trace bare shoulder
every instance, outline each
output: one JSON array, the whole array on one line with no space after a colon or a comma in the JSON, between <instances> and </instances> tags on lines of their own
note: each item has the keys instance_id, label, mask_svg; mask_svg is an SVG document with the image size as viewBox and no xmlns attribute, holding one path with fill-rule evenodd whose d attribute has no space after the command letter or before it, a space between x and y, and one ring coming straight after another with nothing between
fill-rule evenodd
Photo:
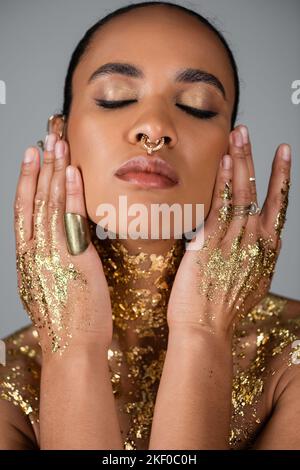
<instances>
[{"instance_id":1,"label":"bare shoulder","mask_svg":"<svg viewBox=\"0 0 300 470\"><path fill-rule=\"evenodd\" d=\"M293 381L299 383L300 377L300 301L270 292L245 316L236 330L233 352L234 360L233 407L233 420L232 441L233 447L241 447L250 446L261 432L274 412L280 397L285 393L287 384Z\"/></svg>"},{"instance_id":2,"label":"bare shoulder","mask_svg":"<svg viewBox=\"0 0 300 470\"><path fill-rule=\"evenodd\" d=\"M299 326L300 326L300 299L294 299L286 297L281 297L286 300L286 305L283 314L283 318L295 320L297 321Z\"/></svg>"},{"instance_id":3,"label":"bare shoulder","mask_svg":"<svg viewBox=\"0 0 300 470\"><path fill-rule=\"evenodd\" d=\"M286 303L285 310L284 308L283 316L285 316L288 318L294 319L298 319L298 323L300 326L300 299L290 298L291 297L282 296L273 293L272 295L277 297L278 298L282 298Z\"/></svg>"},{"instance_id":4,"label":"bare shoulder","mask_svg":"<svg viewBox=\"0 0 300 470\"><path fill-rule=\"evenodd\" d=\"M6 365L0 365L0 414L1 418L0 422L1 432L0 448L10 448L14 449L29 448L34 448L36 444L35 436L33 425L38 422L39 396L41 361L41 356L37 333L35 329L31 324L16 331L2 339L5 345L5 351Z\"/></svg>"},{"instance_id":5,"label":"bare shoulder","mask_svg":"<svg viewBox=\"0 0 300 470\"><path fill-rule=\"evenodd\" d=\"M295 340L299 337L300 325L300 300L293 299L288 297L271 292L269 292L257 305L248 312L246 316L238 325L235 336L235 349L236 357L242 360L237 361L239 366L245 367L260 353L267 360L272 360L281 354L286 347L292 345Z\"/></svg>"},{"instance_id":6,"label":"bare shoulder","mask_svg":"<svg viewBox=\"0 0 300 470\"><path fill-rule=\"evenodd\" d=\"M278 333L278 339L272 350L273 354L269 361L270 367L279 371L276 382L276 387L274 391L273 400L274 405L277 403L283 392L291 381L296 381L299 385L300 381L300 300L284 297L276 296L277 299L282 299L285 303L276 323L273 327L277 327ZM300 394L299 396L299 405L300 403Z\"/></svg>"}]
</instances>

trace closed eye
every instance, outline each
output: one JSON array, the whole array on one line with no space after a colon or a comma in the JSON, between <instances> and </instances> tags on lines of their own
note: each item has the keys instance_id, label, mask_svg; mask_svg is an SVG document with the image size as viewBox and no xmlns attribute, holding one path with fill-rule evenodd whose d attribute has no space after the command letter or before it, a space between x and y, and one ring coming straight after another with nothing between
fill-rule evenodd
<instances>
[{"instance_id":1,"label":"closed eye","mask_svg":"<svg viewBox=\"0 0 300 470\"><path fill-rule=\"evenodd\" d=\"M209 119L217 115L218 113L213 111L200 109L177 103L176 106L177 106L187 113L192 115L201 119Z\"/></svg>"},{"instance_id":2,"label":"closed eye","mask_svg":"<svg viewBox=\"0 0 300 470\"><path fill-rule=\"evenodd\" d=\"M106 108L111 108L109 109L115 108L119 108L125 106L129 104L138 101L136 100L124 100L120 101L114 100L115 101L106 100L96 99L96 104L101 107Z\"/></svg>"},{"instance_id":3,"label":"closed eye","mask_svg":"<svg viewBox=\"0 0 300 470\"><path fill-rule=\"evenodd\" d=\"M198 118L203 119L210 119L216 116L218 113L213 111L200 109L177 103L176 106L183 110L185 112ZM123 100L119 101L115 100L106 100L96 99L96 104L100 107L111 109L124 107L132 103L137 102L137 100Z\"/></svg>"}]
</instances>

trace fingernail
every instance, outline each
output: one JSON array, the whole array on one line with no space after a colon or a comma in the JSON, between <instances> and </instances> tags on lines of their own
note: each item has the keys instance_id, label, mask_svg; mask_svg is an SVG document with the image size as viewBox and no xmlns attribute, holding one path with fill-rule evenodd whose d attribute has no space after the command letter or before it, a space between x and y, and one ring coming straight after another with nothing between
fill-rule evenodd
<instances>
[{"instance_id":1,"label":"fingernail","mask_svg":"<svg viewBox=\"0 0 300 470\"><path fill-rule=\"evenodd\" d=\"M25 163L31 163L33 161L34 157L34 150L32 148L28 148L25 152L24 158L23 161Z\"/></svg>"},{"instance_id":2,"label":"fingernail","mask_svg":"<svg viewBox=\"0 0 300 470\"><path fill-rule=\"evenodd\" d=\"M58 160L58 158L62 158L64 155L64 142L62 141L58 141L55 145L55 156Z\"/></svg>"},{"instance_id":3,"label":"fingernail","mask_svg":"<svg viewBox=\"0 0 300 470\"><path fill-rule=\"evenodd\" d=\"M45 150L51 152L55 151L54 150L55 145L57 138L56 134L47 134L45 140Z\"/></svg>"},{"instance_id":4,"label":"fingernail","mask_svg":"<svg viewBox=\"0 0 300 470\"><path fill-rule=\"evenodd\" d=\"M242 147L243 145L243 139L242 135L239 131L235 131L233 134L234 144L238 147Z\"/></svg>"},{"instance_id":5,"label":"fingernail","mask_svg":"<svg viewBox=\"0 0 300 470\"><path fill-rule=\"evenodd\" d=\"M66 176L68 181L70 182L74 182L75 180L75 172L74 167L70 166L69 165L66 169Z\"/></svg>"},{"instance_id":6,"label":"fingernail","mask_svg":"<svg viewBox=\"0 0 300 470\"><path fill-rule=\"evenodd\" d=\"M240 132L242 136L243 144L247 144L249 141L248 130L246 126L241 126L239 129Z\"/></svg>"},{"instance_id":7,"label":"fingernail","mask_svg":"<svg viewBox=\"0 0 300 470\"><path fill-rule=\"evenodd\" d=\"M291 149L289 145L288 144L284 144L286 145L283 145L282 150L282 157L285 161L289 162L291 159Z\"/></svg>"},{"instance_id":8,"label":"fingernail","mask_svg":"<svg viewBox=\"0 0 300 470\"><path fill-rule=\"evenodd\" d=\"M231 167L232 160L230 156L231 155L224 155L222 160L222 164L224 169L229 170Z\"/></svg>"}]
</instances>

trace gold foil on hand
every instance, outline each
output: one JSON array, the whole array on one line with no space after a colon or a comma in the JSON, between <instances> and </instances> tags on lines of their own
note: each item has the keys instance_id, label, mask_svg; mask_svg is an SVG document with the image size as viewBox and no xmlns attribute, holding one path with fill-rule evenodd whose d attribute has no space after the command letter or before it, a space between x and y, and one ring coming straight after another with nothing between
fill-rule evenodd
<instances>
[{"instance_id":1,"label":"gold foil on hand","mask_svg":"<svg viewBox=\"0 0 300 470\"><path fill-rule=\"evenodd\" d=\"M45 237L45 224L48 224L45 201L40 201L37 205L37 211L34 228L35 238L25 243L24 234L24 215L20 209L16 221L16 228L19 234L17 245L16 265L18 277L18 285L19 295L23 305L33 323L41 335L47 334L50 339L52 352L62 353L68 345L71 337L70 326L73 320L72 314L79 292L86 290L86 280L82 273L77 269L67 256L63 263L55 236L57 220L59 215L58 210L53 211L50 221L49 239ZM44 343L42 347L45 353L49 349Z\"/></svg>"},{"instance_id":2,"label":"gold foil on hand","mask_svg":"<svg viewBox=\"0 0 300 470\"><path fill-rule=\"evenodd\" d=\"M226 228L230 222L232 218L233 211L233 207L232 202L228 202L232 200L232 191L231 184L232 186L232 181L230 180L229 182L225 182L224 188L222 192L221 190L220 197L221 197L223 201L223 205L222 206L219 210L218 220L219 222L223 222L225 227L224 228ZM219 229L223 229L222 224L219 228Z\"/></svg>"},{"instance_id":3,"label":"gold foil on hand","mask_svg":"<svg viewBox=\"0 0 300 470\"><path fill-rule=\"evenodd\" d=\"M292 183L288 180L284 180L283 185L281 189L281 206L279 211L277 215L274 227L277 234L278 234L279 238L281 238L283 228L286 220L286 216L289 198L289 191L291 184Z\"/></svg>"},{"instance_id":4,"label":"gold foil on hand","mask_svg":"<svg viewBox=\"0 0 300 470\"><path fill-rule=\"evenodd\" d=\"M199 292L206 297L210 303L217 299L222 291L226 294L227 302L231 305L237 304L237 308L242 316L244 306L244 302L251 293L257 291L261 287L262 279L264 285L269 284L274 273L276 260L276 250L271 247L272 241L271 236L268 240L261 237L254 238L253 234L249 233L249 242L242 244L245 228L243 226L238 236L234 238L229 250L229 254L224 252L221 247L212 248L208 255L208 259L202 260L201 251L197 263L200 267L201 278L199 284Z\"/></svg>"},{"instance_id":5,"label":"gold foil on hand","mask_svg":"<svg viewBox=\"0 0 300 470\"><path fill-rule=\"evenodd\" d=\"M170 293L176 270L181 260L182 252L178 252L169 258L170 271L151 273L157 275L155 279L157 287L161 287L161 296L157 296L157 292L151 292L152 279L142 262L146 262L148 266L162 266L154 256L152 263L148 255L140 253L128 259L123 248L104 244L103 251L98 244L99 253L107 252L103 263L106 273L110 273L110 290L114 308L114 337L117 341L108 352L108 361L111 373L111 381L114 394L119 410L130 418L129 428L123 427L124 449L130 450L148 446L144 441L149 438L156 394L164 361L167 346L166 301ZM235 331L232 351L234 362L234 374L232 396L232 414L230 444L232 449L245 448L250 447L259 430L260 424L267 420L267 416L263 415L261 406L264 402L263 395L267 378L277 372L268 364L271 357L283 354L284 349L293 341L299 337L299 316L289 322L282 316L287 302L278 296L268 295L242 318ZM16 352L12 353L12 347L7 344L9 362L5 374L4 380L0 381L0 397L16 404L32 419L38 416L38 406L40 369L33 359L39 352L39 346L28 345L22 333L12 338ZM127 299L129 293L125 281L121 279L124 274L138 281L140 273L149 282L148 289L137 287L135 293L137 299L143 299L151 304L153 310L151 315L144 317L143 312ZM31 367L25 367L22 359L26 356L31 362L25 363ZM29 375L34 376L35 380L29 387ZM123 283L125 290L118 292L118 285ZM272 270L271 265L266 273L267 278ZM138 274L134 275L136 262ZM160 317L162 321L156 322L156 317ZM151 336L144 335L147 330ZM248 250L240 245L239 249ZM36 330L32 331L36 339ZM141 328L137 323L144 323ZM255 245L253 237L251 245ZM30 283L30 275L26 282Z\"/></svg>"}]
</instances>

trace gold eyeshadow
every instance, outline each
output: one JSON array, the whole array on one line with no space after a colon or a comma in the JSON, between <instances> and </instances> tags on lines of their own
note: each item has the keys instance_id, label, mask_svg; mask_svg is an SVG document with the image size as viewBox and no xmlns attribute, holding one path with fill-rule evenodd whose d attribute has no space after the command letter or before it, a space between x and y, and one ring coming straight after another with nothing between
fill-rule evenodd
<instances>
[{"instance_id":1,"label":"gold eyeshadow","mask_svg":"<svg viewBox=\"0 0 300 470\"><path fill-rule=\"evenodd\" d=\"M194 85L176 92L174 96L174 101L189 106L197 108L214 110L218 110L219 108L224 106L224 98L218 90L212 89L211 85L200 83ZM141 90L135 86L131 86L125 82L128 81L123 79L118 82L111 78L109 79L104 79L99 87L99 79L96 95L97 98L109 101L127 100L134 99L139 99L139 94Z\"/></svg>"},{"instance_id":2,"label":"gold eyeshadow","mask_svg":"<svg viewBox=\"0 0 300 470\"><path fill-rule=\"evenodd\" d=\"M117 79L114 77L106 77L102 79L97 81L95 89L95 97L100 98L106 100L124 100L137 98L138 92L137 88L129 80L125 79Z\"/></svg>"},{"instance_id":3,"label":"gold eyeshadow","mask_svg":"<svg viewBox=\"0 0 300 470\"><path fill-rule=\"evenodd\" d=\"M207 109L213 109L219 107L223 105L224 101L220 94L216 91L209 90L207 86L202 84L192 89L185 90L177 95L184 104L190 106L198 108Z\"/></svg>"},{"instance_id":4,"label":"gold eyeshadow","mask_svg":"<svg viewBox=\"0 0 300 470\"><path fill-rule=\"evenodd\" d=\"M102 99L109 100L121 100L136 99L137 95L136 91L125 86L117 86L111 85L109 86L104 88L102 94Z\"/></svg>"}]
</instances>

